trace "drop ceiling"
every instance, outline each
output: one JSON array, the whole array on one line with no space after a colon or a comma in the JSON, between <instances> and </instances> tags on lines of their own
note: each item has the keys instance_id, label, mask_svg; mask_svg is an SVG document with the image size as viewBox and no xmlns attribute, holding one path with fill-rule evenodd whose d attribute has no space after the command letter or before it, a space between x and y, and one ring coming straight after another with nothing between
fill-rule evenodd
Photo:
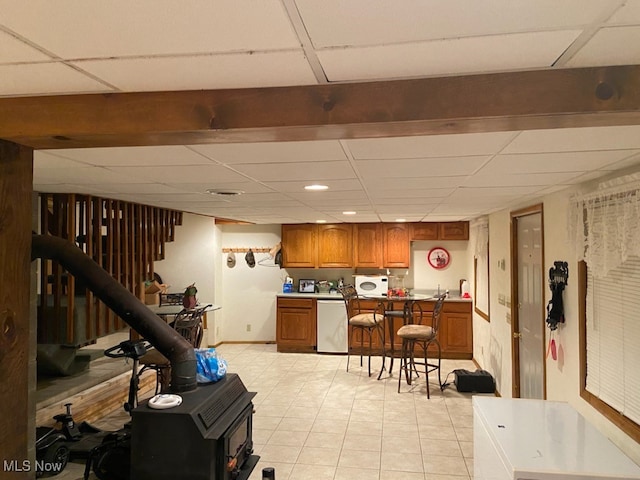
<instances>
[{"instance_id":1,"label":"drop ceiling","mask_svg":"<svg viewBox=\"0 0 640 480\"><path fill-rule=\"evenodd\" d=\"M401 2L358 0L299 0L157 1L46 1L14 2L0 0L0 97L72 94L291 86L546 69L640 64L640 0L572 0L558 1L490 0L405 0ZM43 150L34 152L34 189L38 191L86 193L213 216L258 223L339 222L459 220L468 219L536 199L546 194L640 164L640 125L442 135L282 142ZM243 190L240 196L211 196L207 189ZM302 188L315 182L329 186L326 192L309 192ZM346 218L342 211L358 212Z\"/></svg>"}]
</instances>

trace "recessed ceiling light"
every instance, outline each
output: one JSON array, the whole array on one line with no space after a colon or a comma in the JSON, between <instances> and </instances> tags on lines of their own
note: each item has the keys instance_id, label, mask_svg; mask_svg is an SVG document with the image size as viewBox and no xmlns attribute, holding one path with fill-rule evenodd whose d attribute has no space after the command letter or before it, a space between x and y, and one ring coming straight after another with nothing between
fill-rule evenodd
<instances>
[{"instance_id":1,"label":"recessed ceiling light","mask_svg":"<svg viewBox=\"0 0 640 480\"><path fill-rule=\"evenodd\" d=\"M207 189L206 192L212 195L227 196L235 196L240 195L244 193L245 192L241 190L221 189Z\"/></svg>"},{"instance_id":2,"label":"recessed ceiling light","mask_svg":"<svg viewBox=\"0 0 640 480\"><path fill-rule=\"evenodd\" d=\"M345 215L354 215L357 213L354 211L343 211L342 214Z\"/></svg>"},{"instance_id":3,"label":"recessed ceiling light","mask_svg":"<svg viewBox=\"0 0 640 480\"><path fill-rule=\"evenodd\" d=\"M394 221L398 222L406 222L406 219L402 218L399 218Z\"/></svg>"},{"instance_id":4,"label":"recessed ceiling light","mask_svg":"<svg viewBox=\"0 0 640 480\"><path fill-rule=\"evenodd\" d=\"M327 190L329 187L325 185L315 184L311 184L313 185L308 185L304 187L305 190L318 191Z\"/></svg>"},{"instance_id":5,"label":"recessed ceiling light","mask_svg":"<svg viewBox=\"0 0 640 480\"><path fill-rule=\"evenodd\" d=\"M316 220L316 223L325 223L328 221L324 220Z\"/></svg>"}]
</instances>

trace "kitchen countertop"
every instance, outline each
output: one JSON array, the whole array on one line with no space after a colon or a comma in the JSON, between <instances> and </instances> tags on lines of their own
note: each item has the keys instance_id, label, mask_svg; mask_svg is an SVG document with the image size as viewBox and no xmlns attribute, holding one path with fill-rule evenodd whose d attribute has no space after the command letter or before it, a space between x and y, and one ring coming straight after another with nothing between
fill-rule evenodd
<instances>
[{"instance_id":1,"label":"kitchen countertop","mask_svg":"<svg viewBox=\"0 0 640 480\"><path fill-rule=\"evenodd\" d=\"M276 297L291 298L313 298L321 300L331 299L332 300L342 300L341 294L337 293L301 293L294 292L290 293L278 293ZM463 298L458 295L453 295L451 293L445 302L471 302L472 298ZM426 290L415 290L414 293L424 295L432 296L437 292Z\"/></svg>"},{"instance_id":2,"label":"kitchen countertop","mask_svg":"<svg viewBox=\"0 0 640 480\"><path fill-rule=\"evenodd\" d=\"M293 292L291 293L278 293L276 297L293 298L312 298L324 300L326 299L343 301L343 296L339 293L301 293Z\"/></svg>"}]
</instances>

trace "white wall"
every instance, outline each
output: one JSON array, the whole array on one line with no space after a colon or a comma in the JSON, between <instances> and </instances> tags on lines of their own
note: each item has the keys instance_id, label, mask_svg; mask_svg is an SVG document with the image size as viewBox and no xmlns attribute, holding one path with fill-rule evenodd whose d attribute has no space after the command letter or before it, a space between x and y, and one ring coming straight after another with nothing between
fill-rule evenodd
<instances>
[{"instance_id":1,"label":"white wall","mask_svg":"<svg viewBox=\"0 0 640 480\"><path fill-rule=\"evenodd\" d=\"M245 260L245 253L236 253L236 264L234 268L228 268L226 264L226 255L221 252L221 248L255 248L272 247L281 240L281 225L220 225L221 239L221 247L216 250L221 257L221 274L220 279L222 295L218 303L223 307L218 313L222 318L222 339L226 342L243 342L276 341L276 294L282 291L282 285L286 272L273 264L269 259L268 253L255 253L256 266L250 269ZM265 260L273 266L260 265L259 260ZM247 331L247 325L251 326L251 331Z\"/></svg>"},{"instance_id":2,"label":"white wall","mask_svg":"<svg viewBox=\"0 0 640 480\"><path fill-rule=\"evenodd\" d=\"M532 201L523 206L543 203L544 233L544 271L548 271L555 261L567 261L569 265L569 281L563 296L565 311L566 323L558 328L555 338L559 351L558 360L546 359L546 377L547 399L568 402L637 463L640 463L640 445L625 434L580 397L579 329L578 306L577 263L575 255L568 241L567 226L567 213L570 195L576 192L581 186L546 196L540 200ZM474 315L474 357L479 364L494 375L499 393L504 397L512 397L512 350L511 325L507 318L509 308L498 303L498 295L503 294L509 300L511 291L510 258L510 209L489 215L490 279L490 324ZM551 296L550 290L545 288L545 306ZM498 266L501 259L505 260L504 270ZM549 341L549 330L545 327L546 341Z\"/></svg>"},{"instance_id":3,"label":"white wall","mask_svg":"<svg viewBox=\"0 0 640 480\"><path fill-rule=\"evenodd\" d=\"M469 268L469 242L465 241L413 241L412 246L411 266L408 283L416 290L436 290L439 284L442 292L449 290L452 295L459 293L460 279L473 280L473 270ZM450 263L446 268L438 269L431 267L427 260L427 254L433 247L443 247L450 253Z\"/></svg>"},{"instance_id":4,"label":"white wall","mask_svg":"<svg viewBox=\"0 0 640 480\"><path fill-rule=\"evenodd\" d=\"M163 282L170 285L169 289L170 293L184 292L185 288L194 282L198 291L197 296L199 302L217 303L215 292L215 267L217 259L216 238L216 231L213 218L198 215L183 213L183 225L176 226L174 241L165 243L165 259L154 263L154 269L161 277ZM207 323L208 329L204 336L203 345L210 343L209 337L217 319L217 312L208 312L207 317Z\"/></svg>"}]
</instances>

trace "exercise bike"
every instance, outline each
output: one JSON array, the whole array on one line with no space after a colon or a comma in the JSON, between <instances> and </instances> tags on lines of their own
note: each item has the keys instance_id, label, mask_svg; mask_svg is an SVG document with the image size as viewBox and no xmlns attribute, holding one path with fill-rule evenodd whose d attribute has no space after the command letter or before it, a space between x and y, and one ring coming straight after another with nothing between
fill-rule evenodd
<instances>
[{"instance_id":1,"label":"exercise bike","mask_svg":"<svg viewBox=\"0 0 640 480\"><path fill-rule=\"evenodd\" d=\"M75 423L71 411L71 403L65 404L66 412L52 417L61 428L37 427L36 436L36 458L38 459L36 473L37 477L58 475L65 467L68 461L86 460L84 478L88 479L92 467L100 480L111 480L128 479L130 459L130 439L131 425L128 421L122 429L112 432L99 429L86 422ZM132 358L132 371L127 400L123 406L125 411L129 413L136 407L140 373L138 370L139 360L150 348L150 344L145 341L126 340L104 351L105 356L112 358Z\"/></svg>"}]
</instances>

